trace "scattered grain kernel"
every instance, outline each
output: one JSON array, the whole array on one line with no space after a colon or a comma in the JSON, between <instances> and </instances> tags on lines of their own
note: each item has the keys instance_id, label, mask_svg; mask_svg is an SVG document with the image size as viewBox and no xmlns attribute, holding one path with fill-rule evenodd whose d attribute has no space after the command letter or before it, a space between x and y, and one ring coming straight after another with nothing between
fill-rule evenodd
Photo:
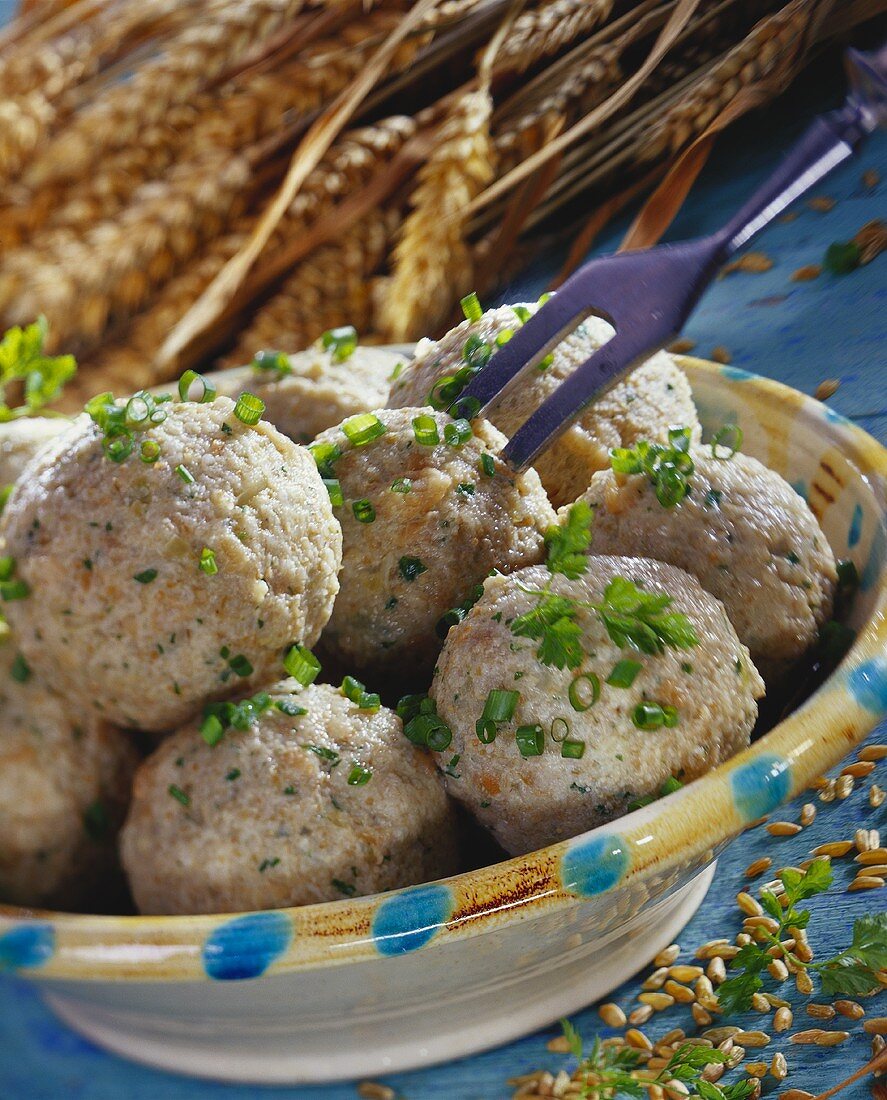
<instances>
[{"instance_id":1,"label":"scattered grain kernel","mask_svg":"<svg viewBox=\"0 0 887 1100\"><path fill-rule=\"evenodd\" d=\"M654 1082L651 1082L647 1087L648 1100L664 1100L665 1095L662 1087ZM576 1095L582 1095L580 1093Z\"/></svg>"},{"instance_id":2,"label":"scattered grain kernel","mask_svg":"<svg viewBox=\"0 0 887 1100\"><path fill-rule=\"evenodd\" d=\"M773 862L770 857L762 857L749 864L745 871L745 876L749 878L756 877L771 867Z\"/></svg>"},{"instance_id":3,"label":"scattered grain kernel","mask_svg":"<svg viewBox=\"0 0 887 1100\"><path fill-rule=\"evenodd\" d=\"M673 1080L662 1086L664 1092L666 1096L679 1100L690 1095L688 1086L678 1080Z\"/></svg>"},{"instance_id":4,"label":"scattered grain kernel","mask_svg":"<svg viewBox=\"0 0 887 1100\"><path fill-rule=\"evenodd\" d=\"M652 1051L654 1046L645 1033L635 1028L629 1028L625 1033L624 1038L626 1043L634 1049Z\"/></svg>"},{"instance_id":5,"label":"scattered grain kernel","mask_svg":"<svg viewBox=\"0 0 887 1100\"><path fill-rule=\"evenodd\" d=\"M669 994L658 992L645 992L640 994L638 998L641 1002L650 1006L656 1011L662 1011L673 1006L675 1002L675 998Z\"/></svg>"},{"instance_id":6,"label":"scattered grain kernel","mask_svg":"<svg viewBox=\"0 0 887 1100\"><path fill-rule=\"evenodd\" d=\"M694 1002L691 1006L691 1014L693 1019L697 1026L702 1027L708 1027L712 1022L712 1015L698 1003Z\"/></svg>"},{"instance_id":7,"label":"scattered grain kernel","mask_svg":"<svg viewBox=\"0 0 887 1100\"><path fill-rule=\"evenodd\" d=\"M819 1036L824 1033L822 1029L818 1028L796 1031L789 1037L789 1042L795 1045L813 1045Z\"/></svg>"},{"instance_id":8,"label":"scattered grain kernel","mask_svg":"<svg viewBox=\"0 0 887 1100\"><path fill-rule=\"evenodd\" d=\"M835 798L838 800L844 800L851 794L854 788L854 780L853 776L847 775L840 775L835 782Z\"/></svg>"},{"instance_id":9,"label":"scattered grain kernel","mask_svg":"<svg viewBox=\"0 0 887 1100\"><path fill-rule=\"evenodd\" d=\"M723 1075L725 1071L725 1066L721 1063L710 1063L700 1072L700 1077L705 1080L713 1083L718 1081Z\"/></svg>"},{"instance_id":10,"label":"scattered grain kernel","mask_svg":"<svg viewBox=\"0 0 887 1100\"><path fill-rule=\"evenodd\" d=\"M830 196L825 195L814 196L807 200L807 206L818 212L828 212L832 210L836 204L836 200Z\"/></svg>"},{"instance_id":11,"label":"scattered grain kernel","mask_svg":"<svg viewBox=\"0 0 887 1100\"><path fill-rule=\"evenodd\" d=\"M712 998L714 991L712 981L706 975L702 975L695 982L694 988L697 998Z\"/></svg>"},{"instance_id":12,"label":"scattered grain kernel","mask_svg":"<svg viewBox=\"0 0 887 1100\"><path fill-rule=\"evenodd\" d=\"M769 1067L767 1063L763 1062L749 1062L743 1067L746 1073L755 1078L763 1078L767 1074Z\"/></svg>"},{"instance_id":13,"label":"scattered grain kernel","mask_svg":"<svg viewBox=\"0 0 887 1100\"><path fill-rule=\"evenodd\" d=\"M881 177L879 171L875 168L868 168L862 174L861 179L863 186L868 189L872 189L876 187L880 181Z\"/></svg>"},{"instance_id":14,"label":"scattered grain kernel","mask_svg":"<svg viewBox=\"0 0 887 1100\"><path fill-rule=\"evenodd\" d=\"M358 1096L366 1100L396 1100L396 1094L394 1090L389 1087L376 1082L369 1081L365 1081L358 1084L357 1091Z\"/></svg>"},{"instance_id":15,"label":"scattered grain kernel","mask_svg":"<svg viewBox=\"0 0 887 1100\"><path fill-rule=\"evenodd\" d=\"M788 1007L779 1007L774 1016L774 1030L778 1032L783 1032L788 1030L791 1026L793 1022L793 1015L792 1010Z\"/></svg>"},{"instance_id":16,"label":"scattered grain kernel","mask_svg":"<svg viewBox=\"0 0 887 1100\"><path fill-rule=\"evenodd\" d=\"M878 761L887 758L887 744L874 744L862 748L857 755L859 759L865 761Z\"/></svg>"},{"instance_id":17,"label":"scattered grain kernel","mask_svg":"<svg viewBox=\"0 0 887 1100\"><path fill-rule=\"evenodd\" d=\"M549 1040L546 1046L549 1051L555 1053L569 1053L570 1049L570 1044L566 1036L560 1035Z\"/></svg>"},{"instance_id":18,"label":"scattered grain kernel","mask_svg":"<svg viewBox=\"0 0 887 1100\"><path fill-rule=\"evenodd\" d=\"M768 992L765 995L771 1005L774 1009L783 1008L790 1008L791 1006L790 1002L783 998Z\"/></svg>"},{"instance_id":19,"label":"scattered grain kernel","mask_svg":"<svg viewBox=\"0 0 887 1100\"><path fill-rule=\"evenodd\" d=\"M749 1048L757 1048L765 1046L770 1043L770 1036L764 1032L759 1030L754 1030L750 1031L742 1031L734 1036L734 1041L743 1045Z\"/></svg>"},{"instance_id":20,"label":"scattered grain kernel","mask_svg":"<svg viewBox=\"0 0 887 1100\"><path fill-rule=\"evenodd\" d=\"M692 981L703 976L704 972L702 967L686 964L680 964L669 967L669 976L677 981L684 982Z\"/></svg>"},{"instance_id":21,"label":"scattered grain kernel","mask_svg":"<svg viewBox=\"0 0 887 1100\"><path fill-rule=\"evenodd\" d=\"M773 959L767 967L768 972L772 978L777 981L785 981L788 977L788 970L784 962L780 959Z\"/></svg>"},{"instance_id":22,"label":"scattered grain kernel","mask_svg":"<svg viewBox=\"0 0 887 1100\"><path fill-rule=\"evenodd\" d=\"M686 1038L686 1034L684 1030L680 1028L673 1028L662 1036L658 1041L658 1045L669 1047L678 1042L683 1042Z\"/></svg>"},{"instance_id":23,"label":"scattered grain kernel","mask_svg":"<svg viewBox=\"0 0 887 1100\"><path fill-rule=\"evenodd\" d=\"M806 970L801 969L796 973L795 980L797 991L804 995L810 995L813 991L813 985L812 980Z\"/></svg>"},{"instance_id":24,"label":"scattered grain kernel","mask_svg":"<svg viewBox=\"0 0 887 1100\"><path fill-rule=\"evenodd\" d=\"M869 803L871 807L876 808L880 807L885 802L885 790L873 783L869 791Z\"/></svg>"},{"instance_id":25,"label":"scattered grain kernel","mask_svg":"<svg viewBox=\"0 0 887 1100\"><path fill-rule=\"evenodd\" d=\"M737 933L735 940L736 945L741 948L752 942L753 938L748 932Z\"/></svg>"},{"instance_id":26,"label":"scattered grain kernel","mask_svg":"<svg viewBox=\"0 0 887 1100\"><path fill-rule=\"evenodd\" d=\"M759 1013L765 1013L769 1014L771 1006L765 996L761 992L756 992L752 998L752 1008Z\"/></svg>"},{"instance_id":27,"label":"scattered grain kernel","mask_svg":"<svg viewBox=\"0 0 887 1100\"><path fill-rule=\"evenodd\" d=\"M874 761L869 761L859 760L844 767L841 772L841 776L851 776L854 778L864 778L871 774L875 769L876 765Z\"/></svg>"},{"instance_id":28,"label":"scattered grain kernel","mask_svg":"<svg viewBox=\"0 0 887 1100\"><path fill-rule=\"evenodd\" d=\"M696 346L696 342L687 338L682 338L675 339L668 347L668 351L673 354L686 354L693 350Z\"/></svg>"},{"instance_id":29,"label":"scattered grain kernel","mask_svg":"<svg viewBox=\"0 0 887 1100\"><path fill-rule=\"evenodd\" d=\"M799 817L800 824L805 827L809 826L815 819L817 811L815 805L812 803L805 803L802 807Z\"/></svg>"},{"instance_id":30,"label":"scattered grain kernel","mask_svg":"<svg viewBox=\"0 0 887 1100\"><path fill-rule=\"evenodd\" d=\"M846 855L853 849L854 845L853 841L848 840L828 842L820 845L812 850L812 856L827 856L831 858L839 858Z\"/></svg>"},{"instance_id":31,"label":"scattered grain kernel","mask_svg":"<svg viewBox=\"0 0 887 1100\"><path fill-rule=\"evenodd\" d=\"M820 276L822 272L822 266L819 264L808 264L796 269L791 276L791 281L796 282L802 282L814 280ZM827 382L834 382L834 388L822 398L817 391L816 395L819 400L823 400L832 395L838 387L839 383L835 380L827 380Z\"/></svg>"},{"instance_id":32,"label":"scattered grain kernel","mask_svg":"<svg viewBox=\"0 0 887 1100\"><path fill-rule=\"evenodd\" d=\"M814 956L811 948L806 941L798 941L794 947L793 952L798 959L802 962L807 963L811 962Z\"/></svg>"},{"instance_id":33,"label":"scattered grain kernel","mask_svg":"<svg viewBox=\"0 0 887 1100\"><path fill-rule=\"evenodd\" d=\"M642 982L642 990L653 991L661 989L668 976L668 967L662 966L653 972Z\"/></svg>"},{"instance_id":34,"label":"scattered grain kernel","mask_svg":"<svg viewBox=\"0 0 887 1100\"><path fill-rule=\"evenodd\" d=\"M763 909L758 901L745 891L740 891L736 896L736 901L741 911L751 916L759 916L763 914Z\"/></svg>"},{"instance_id":35,"label":"scattered grain kernel","mask_svg":"<svg viewBox=\"0 0 887 1100\"><path fill-rule=\"evenodd\" d=\"M874 876L868 877L858 877L853 880L847 888L848 892L856 892L877 889L883 887L887 881L883 878Z\"/></svg>"},{"instance_id":36,"label":"scattered grain kernel","mask_svg":"<svg viewBox=\"0 0 887 1100\"><path fill-rule=\"evenodd\" d=\"M742 1030L740 1027L732 1025L725 1025L712 1028L707 1030L702 1033L702 1037L710 1040L717 1045L728 1039L733 1040L733 1037L739 1034Z\"/></svg>"},{"instance_id":37,"label":"scattered grain kernel","mask_svg":"<svg viewBox=\"0 0 887 1100\"><path fill-rule=\"evenodd\" d=\"M874 851L880 848L880 835L878 830L874 829L859 828L855 834L854 841L857 849L860 853Z\"/></svg>"},{"instance_id":38,"label":"scattered grain kernel","mask_svg":"<svg viewBox=\"0 0 887 1100\"><path fill-rule=\"evenodd\" d=\"M627 1022L626 1016L623 1010L615 1003L605 1003L599 1007L598 1012L602 1020L609 1026L615 1028L621 1028L625 1026Z\"/></svg>"},{"instance_id":39,"label":"scattered grain kernel","mask_svg":"<svg viewBox=\"0 0 887 1100\"><path fill-rule=\"evenodd\" d=\"M722 345L718 345L712 350L711 357L714 362L725 365L732 362L732 356L728 349Z\"/></svg>"},{"instance_id":40,"label":"scattered grain kernel","mask_svg":"<svg viewBox=\"0 0 887 1100\"><path fill-rule=\"evenodd\" d=\"M785 821L770 822L766 827L766 831L774 836L793 836L798 834L801 830L801 826L796 823Z\"/></svg>"},{"instance_id":41,"label":"scattered grain kernel","mask_svg":"<svg viewBox=\"0 0 887 1100\"><path fill-rule=\"evenodd\" d=\"M723 1063L727 1069L732 1069L741 1064L745 1058L746 1052L745 1047L739 1045L735 1042L729 1053L727 1060Z\"/></svg>"},{"instance_id":42,"label":"scattered grain kernel","mask_svg":"<svg viewBox=\"0 0 887 1100\"><path fill-rule=\"evenodd\" d=\"M836 785L834 780L829 780L828 784L819 791L819 800L824 803L830 803L834 801L836 797Z\"/></svg>"},{"instance_id":43,"label":"scattered grain kernel","mask_svg":"<svg viewBox=\"0 0 887 1100\"><path fill-rule=\"evenodd\" d=\"M680 954L680 944L674 943L663 949L654 959L652 964L656 967L667 967L673 964Z\"/></svg>"},{"instance_id":44,"label":"scattered grain kernel","mask_svg":"<svg viewBox=\"0 0 887 1100\"><path fill-rule=\"evenodd\" d=\"M633 1026L639 1026L649 1021L653 1014L653 1008L648 1005L642 1005L632 1011L628 1016L628 1023Z\"/></svg>"},{"instance_id":45,"label":"scattered grain kernel","mask_svg":"<svg viewBox=\"0 0 887 1100\"><path fill-rule=\"evenodd\" d=\"M675 1002L686 1004L692 1003L695 999L695 994L692 989L676 981L669 979L664 986L664 992L672 997Z\"/></svg>"},{"instance_id":46,"label":"scattered grain kernel","mask_svg":"<svg viewBox=\"0 0 887 1100\"><path fill-rule=\"evenodd\" d=\"M875 1035L887 1035L887 1017L875 1017L865 1020L863 1027L868 1034Z\"/></svg>"},{"instance_id":47,"label":"scattered grain kernel","mask_svg":"<svg viewBox=\"0 0 887 1100\"><path fill-rule=\"evenodd\" d=\"M706 975L713 984L721 984L726 978L726 968L724 960L719 957L713 957L706 968Z\"/></svg>"},{"instance_id":48,"label":"scattered grain kernel","mask_svg":"<svg viewBox=\"0 0 887 1100\"><path fill-rule=\"evenodd\" d=\"M780 1052L776 1052L771 1060L770 1069L771 1076L778 1080L784 1080L788 1074L788 1068L785 1056Z\"/></svg>"},{"instance_id":49,"label":"scattered grain kernel","mask_svg":"<svg viewBox=\"0 0 887 1100\"><path fill-rule=\"evenodd\" d=\"M836 1015L836 1010L832 1005L816 1003L811 1003L807 1005L806 1011L809 1016L817 1019L830 1020Z\"/></svg>"},{"instance_id":50,"label":"scattered grain kernel","mask_svg":"<svg viewBox=\"0 0 887 1100\"><path fill-rule=\"evenodd\" d=\"M815 1040L815 1044L821 1046L836 1046L842 1044L850 1037L850 1033L845 1031L829 1031L823 1030Z\"/></svg>"},{"instance_id":51,"label":"scattered grain kernel","mask_svg":"<svg viewBox=\"0 0 887 1100\"><path fill-rule=\"evenodd\" d=\"M845 999L839 999L834 1002L834 1007L838 1013L853 1020L857 1020L862 1019L865 1015L865 1009L857 1002Z\"/></svg>"},{"instance_id":52,"label":"scattered grain kernel","mask_svg":"<svg viewBox=\"0 0 887 1100\"><path fill-rule=\"evenodd\" d=\"M743 922L743 927L747 930L751 930L760 928L774 934L779 930L780 924L776 919L766 915L762 915L746 917Z\"/></svg>"},{"instance_id":53,"label":"scattered grain kernel","mask_svg":"<svg viewBox=\"0 0 887 1100\"><path fill-rule=\"evenodd\" d=\"M862 866L857 870L856 877L883 877L887 878L887 864L876 864L869 866Z\"/></svg>"},{"instance_id":54,"label":"scattered grain kernel","mask_svg":"<svg viewBox=\"0 0 887 1100\"><path fill-rule=\"evenodd\" d=\"M772 259L764 253L759 251L749 251L725 265L720 272L722 277L736 271L750 273L764 273L774 267Z\"/></svg>"},{"instance_id":55,"label":"scattered grain kernel","mask_svg":"<svg viewBox=\"0 0 887 1100\"><path fill-rule=\"evenodd\" d=\"M887 849L881 848L859 853L855 858L855 862L866 866L876 864L887 863Z\"/></svg>"}]
</instances>

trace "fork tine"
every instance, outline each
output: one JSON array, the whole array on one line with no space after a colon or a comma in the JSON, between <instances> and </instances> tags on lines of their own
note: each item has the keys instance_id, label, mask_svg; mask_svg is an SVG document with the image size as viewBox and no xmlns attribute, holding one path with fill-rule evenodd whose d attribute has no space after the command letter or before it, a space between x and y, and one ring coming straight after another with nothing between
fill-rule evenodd
<instances>
[{"instance_id":1,"label":"fork tine","mask_svg":"<svg viewBox=\"0 0 887 1100\"><path fill-rule=\"evenodd\" d=\"M650 326L642 338L619 332L565 379L555 391L512 436L503 451L503 456L512 468L519 471L531 466L538 455L566 430L583 409L601 394L616 384L634 367L650 354ZM663 331L658 342L665 343L674 333Z\"/></svg>"}]
</instances>

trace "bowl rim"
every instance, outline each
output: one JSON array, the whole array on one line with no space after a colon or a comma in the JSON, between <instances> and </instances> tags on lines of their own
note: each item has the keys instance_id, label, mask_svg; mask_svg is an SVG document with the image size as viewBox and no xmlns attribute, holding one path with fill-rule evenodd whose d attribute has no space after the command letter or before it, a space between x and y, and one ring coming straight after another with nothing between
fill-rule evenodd
<instances>
[{"instance_id":1,"label":"bowl rim","mask_svg":"<svg viewBox=\"0 0 887 1100\"><path fill-rule=\"evenodd\" d=\"M799 708L743 752L669 796L597 828L529 854L439 880L377 895L267 911L186 916L118 916L71 914L0 904L0 968L36 978L84 981L189 981L255 977L374 960L477 935L548 912L566 909L656 877L681 874L710 861L716 848L805 788L865 738L887 711L887 567L882 567L875 586L873 611L846 657L826 682ZM718 377L728 386L741 384L770 405L775 403L813 425L826 443L840 452L875 496L883 515L887 509L887 449L858 426L812 398L774 380L683 355L677 360L696 374Z\"/></svg>"}]
</instances>

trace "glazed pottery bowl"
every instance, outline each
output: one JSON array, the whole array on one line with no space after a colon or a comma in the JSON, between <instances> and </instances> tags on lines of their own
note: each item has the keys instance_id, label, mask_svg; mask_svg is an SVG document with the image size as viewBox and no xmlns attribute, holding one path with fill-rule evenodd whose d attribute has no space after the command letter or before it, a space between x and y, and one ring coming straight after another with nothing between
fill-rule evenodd
<instances>
[{"instance_id":1,"label":"glazed pottery bowl","mask_svg":"<svg viewBox=\"0 0 887 1100\"><path fill-rule=\"evenodd\" d=\"M845 755L887 711L887 537L884 517L887 452L861 430L823 406L781 385L729 368L684 361L707 433L731 421L744 430L743 449L786 477L817 513L837 557L853 559L862 580L851 622L858 640L837 671L805 704L736 758L670 796L603 827L538 852L448 879L382 895L279 911L183 918L97 917L0 909L0 966L39 981L51 1007L74 1028L112 1051L167 1069L231 1080L269 1083L325 1080L397 1070L464 1055L514 1038L589 1003L629 976L674 938L705 895L718 849L750 822L772 811Z\"/></svg>"}]
</instances>

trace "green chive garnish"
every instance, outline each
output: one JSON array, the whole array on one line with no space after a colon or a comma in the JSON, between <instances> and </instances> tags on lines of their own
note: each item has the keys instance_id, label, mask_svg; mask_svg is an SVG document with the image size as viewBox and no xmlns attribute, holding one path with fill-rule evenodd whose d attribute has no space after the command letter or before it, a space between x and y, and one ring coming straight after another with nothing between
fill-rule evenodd
<instances>
[{"instance_id":1,"label":"green chive garnish","mask_svg":"<svg viewBox=\"0 0 887 1100\"><path fill-rule=\"evenodd\" d=\"M308 447L323 478L334 478L333 465L342 456L342 450L334 443L314 443Z\"/></svg>"},{"instance_id":2,"label":"green chive garnish","mask_svg":"<svg viewBox=\"0 0 887 1100\"><path fill-rule=\"evenodd\" d=\"M467 496L474 496L477 487L472 483L459 483L456 488L456 490L460 495Z\"/></svg>"},{"instance_id":3,"label":"green chive garnish","mask_svg":"<svg viewBox=\"0 0 887 1100\"><path fill-rule=\"evenodd\" d=\"M466 442L471 439L473 435L470 423L464 419L457 419L445 424L444 431L444 439L447 444L454 447L460 447Z\"/></svg>"},{"instance_id":4,"label":"green chive garnish","mask_svg":"<svg viewBox=\"0 0 887 1100\"><path fill-rule=\"evenodd\" d=\"M367 692L364 684L353 677L347 675L343 680L340 688L342 695L357 705L359 709L373 712L379 710L381 705L380 696L376 693Z\"/></svg>"},{"instance_id":5,"label":"green chive garnish","mask_svg":"<svg viewBox=\"0 0 887 1100\"><path fill-rule=\"evenodd\" d=\"M415 745L428 748L434 751L440 752L448 748L452 740L452 731L442 718L435 713L419 713L404 723L404 734Z\"/></svg>"},{"instance_id":6,"label":"green chive garnish","mask_svg":"<svg viewBox=\"0 0 887 1100\"><path fill-rule=\"evenodd\" d=\"M396 479L391 486L391 491L405 495L411 492L412 486L412 479L404 477Z\"/></svg>"},{"instance_id":7,"label":"green chive garnish","mask_svg":"<svg viewBox=\"0 0 887 1100\"><path fill-rule=\"evenodd\" d=\"M473 291L461 299L460 303L465 319L472 323L478 321L482 318L483 312L477 293Z\"/></svg>"},{"instance_id":8,"label":"green chive garnish","mask_svg":"<svg viewBox=\"0 0 887 1100\"><path fill-rule=\"evenodd\" d=\"M489 719L483 719L476 720L476 735L479 741L483 744L488 744L493 742L496 738L498 730L496 722Z\"/></svg>"},{"instance_id":9,"label":"green chive garnish","mask_svg":"<svg viewBox=\"0 0 887 1100\"><path fill-rule=\"evenodd\" d=\"M26 598L31 594L30 586L23 580L8 581L0 582L0 597L4 601L9 602Z\"/></svg>"},{"instance_id":10,"label":"green chive garnish","mask_svg":"<svg viewBox=\"0 0 887 1100\"><path fill-rule=\"evenodd\" d=\"M363 446L385 434L387 429L380 419L372 413L364 413L348 418L341 426L343 432L354 446Z\"/></svg>"},{"instance_id":11,"label":"green chive garnish","mask_svg":"<svg viewBox=\"0 0 887 1100\"><path fill-rule=\"evenodd\" d=\"M644 666L641 663L630 659L624 659L617 662L606 681L608 685L621 688L627 688L631 687L635 679Z\"/></svg>"},{"instance_id":12,"label":"green chive garnish","mask_svg":"<svg viewBox=\"0 0 887 1100\"><path fill-rule=\"evenodd\" d=\"M490 691L487 697L482 714L482 719L491 720L498 723L510 721L513 716L520 697L517 691L496 689Z\"/></svg>"},{"instance_id":13,"label":"green chive garnish","mask_svg":"<svg viewBox=\"0 0 887 1100\"><path fill-rule=\"evenodd\" d=\"M637 729L648 730L656 730L663 727L672 728L678 724L678 713L675 707L648 701L638 704L632 713L632 720Z\"/></svg>"},{"instance_id":14,"label":"green chive garnish","mask_svg":"<svg viewBox=\"0 0 887 1100\"><path fill-rule=\"evenodd\" d=\"M195 478L188 469L188 468L181 464L177 465L174 470L185 484L192 484L195 482Z\"/></svg>"},{"instance_id":15,"label":"green chive garnish","mask_svg":"<svg viewBox=\"0 0 887 1100\"><path fill-rule=\"evenodd\" d=\"M344 505L344 495L339 480L334 478L324 478L323 482L328 492L332 507L339 507Z\"/></svg>"},{"instance_id":16,"label":"green chive garnish","mask_svg":"<svg viewBox=\"0 0 887 1100\"><path fill-rule=\"evenodd\" d=\"M208 379L194 371L189 369L185 371L179 380L178 385L179 398L183 402L191 400L201 404L213 402L217 393L215 385ZM201 388L199 395L195 398L189 398L190 389L195 382L199 383Z\"/></svg>"},{"instance_id":17,"label":"green chive garnish","mask_svg":"<svg viewBox=\"0 0 887 1100\"><path fill-rule=\"evenodd\" d=\"M11 494L14 488L13 484L8 484L0 488L0 513L1 515Z\"/></svg>"},{"instance_id":18,"label":"green chive garnish","mask_svg":"<svg viewBox=\"0 0 887 1100\"><path fill-rule=\"evenodd\" d=\"M722 460L727 460L731 458L740 450L743 440L743 433L737 424L727 424L720 428L712 438L711 447L713 457ZM722 449L727 451L726 455L722 453Z\"/></svg>"},{"instance_id":19,"label":"green chive garnish","mask_svg":"<svg viewBox=\"0 0 887 1100\"><path fill-rule=\"evenodd\" d=\"M251 366L256 372L272 372L280 378L290 374L292 370L289 357L283 352L271 350L260 350L253 358Z\"/></svg>"},{"instance_id":20,"label":"green chive garnish","mask_svg":"<svg viewBox=\"0 0 887 1100\"><path fill-rule=\"evenodd\" d=\"M22 654L18 653L14 660L10 670L10 674L13 680L19 683L24 683L28 681L32 674L30 668Z\"/></svg>"},{"instance_id":21,"label":"green chive garnish","mask_svg":"<svg viewBox=\"0 0 887 1100\"><path fill-rule=\"evenodd\" d=\"M295 644L287 651L283 661L284 667L289 676L295 679L305 687L315 681L321 670L320 663L310 650L299 644Z\"/></svg>"},{"instance_id":22,"label":"green chive garnish","mask_svg":"<svg viewBox=\"0 0 887 1100\"><path fill-rule=\"evenodd\" d=\"M248 392L243 392L238 398L235 405L234 414L241 422L249 426L255 426L260 420L265 410L265 403L258 397Z\"/></svg>"},{"instance_id":23,"label":"green chive garnish","mask_svg":"<svg viewBox=\"0 0 887 1100\"><path fill-rule=\"evenodd\" d=\"M150 568L134 575L134 580L141 584L148 584L154 581L158 574L157 569Z\"/></svg>"},{"instance_id":24,"label":"green chive garnish","mask_svg":"<svg viewBox=\"0 0 887 1100\"><path fill-rule=\"evenodd\" d=\"M349 773L347 780L348 785L357 786L361 786L367 784L370 780L372 776L372 771L360 764L354 764Z\"/></svg>"},{"instance_id":25,"label":"green chive garnish","mask_svg":"<svg viewBox=\"0 0 887 1100\"><path fill-rule=\"evenodd\" d=\"M515 738L521 755L525 758L542 755L544 748L544 731L540 724L519 726L515 733Z\"/></svg>"},{"instance_id":26,"label":"green chive garnish","mask_svg":"<svg viewBox=\"0 0 887 1100\"><path fill-rule=\"evenodd\" d=\"M169 786L168 791L169 795L178 801L183 807L189 807L191 801L189 795L187 794L180 788L174 784Z\"/></svg>"},{"instance_id":27,"label":"green chive garnish","mask_svg":"<svg viewBox=\"0 0 887 1100\"><path fill-rule=\"evenodd\" d=\"M239 768L233 768L227 773L225 777L227 781L234 781L240 777L242 773Z\"/></svg>"},{"instance_id":28,"label":"green chive garnish","mask_svg":"<svg viewBox=\"0 0 887 1100\"><path fill-rule=\"evenodd\" d=\"M201 552L199 562L199 567L202 572L209 576L215 575L219 572L214 551L212 549L204 547Z\"/></svg>"},{"instance_id":29,"label":"green chive garnish","mask_svg":"<svg viewBox=\"0 0 887 1100\"><path fill-rule=\"evenodd\" d=\"M374 522L376 518L376 513L372 503L366 498L352 502L352 510L354 515L358 522L365 524L369 524Z\"/></svg>"},{"instance_id":30,"label":"green chive garnish","mask_svg":"<svg viewBox=\"0 0 887 1100\"><path fill-rule=\"evenodd\" d=\"M330 350L333 362L341 363L349 359L356 349L358 342L358 335L356 329L352 326L343 326L324 332L321 337L322 348Z\"/></svg>"},{"instance_id":31,"label":"green chive garnish","mask_svg":"<svg viewBox=\"0 0 887 1100\"><path fill-rule=\"evenodd\" d=\"M418 576L427 571L427 565L426 567L418 557L402 556L399 560L399 571L402 578L406 581L411 582L415 581Z\"/></svg>"},{"instance_id":32,"label":"green chive garnish","mask_svg":"<svg viewBox=\"0 0 887 1100\"><path fill-rule=\"evenodd\" d=\"M142 462L149 465L154 463L159 459L161 452L160 444L153 440L145 440L141 443L139 456Z\"/></svg>"},{"instance_id":33,"label":"green chive garnish","mask_svg":"<svg viewBox=\"0 0 887 1100\"><path fill-rule=\"evenodd\" d=\"M238 676L245 677L251 676L254 670L252 665L245 655L239 654L233 658L228 662L229 666Z\"/></svg>"},{"instance_id":34,"label":"green chive garnish","mask_svg":"<svg viewBox=\"0 0 887 1100\"><path fill-rule=\"evenodd\" d=\"M566 739L561 742L561 754L562 758L575 759L581 759L585 750L585 743L578 740Z\"/></svg>"},{"instance_id":35,"label":"green chive garnish","mask_svg":"<svg viewBox=\"0 0 887 1100\"><path fill-rule=\"evenodd\" d=\"M596 674L591 672L577 675L572 681L568 690L568 698L571 705L574 710L581 713L586 711L598 701L601 689L600 680Z\"/></svg>"},{"instance_id":36,"label":"green chive garnish","mask_svg":"<svg viewBox=\"0 0 887 1100\"><path fill-rule=\"evenodd\" d=\"M481 456L481 467L485 476L492 478L495 473L495 465L493 457L487 453L483 453Z\"/></svg>"},{"instance_id":37,"label":"green chive garnish","mask_svg":"<svg viewBox=\"0 0 887 1100\"><path fill-rule=\"evenodd\" d=\"M440 439L437 422L431 415L423 414L413 419L412 424L416 441L420 444L426 446L433 446L440 443Z\"/></svg>"},{"instance_id":38,"label":"green chive garnish","mask_svg":"<svg viewBox=\"0 0 887 1100\"><path fill-rule=\"evenodd\" d=\"M214 746L221 741L224 734L224 727L222 722L216 714L209 714L204 717L199 728L201 736L207 745Z\"/></svg>"}]
</instances>

